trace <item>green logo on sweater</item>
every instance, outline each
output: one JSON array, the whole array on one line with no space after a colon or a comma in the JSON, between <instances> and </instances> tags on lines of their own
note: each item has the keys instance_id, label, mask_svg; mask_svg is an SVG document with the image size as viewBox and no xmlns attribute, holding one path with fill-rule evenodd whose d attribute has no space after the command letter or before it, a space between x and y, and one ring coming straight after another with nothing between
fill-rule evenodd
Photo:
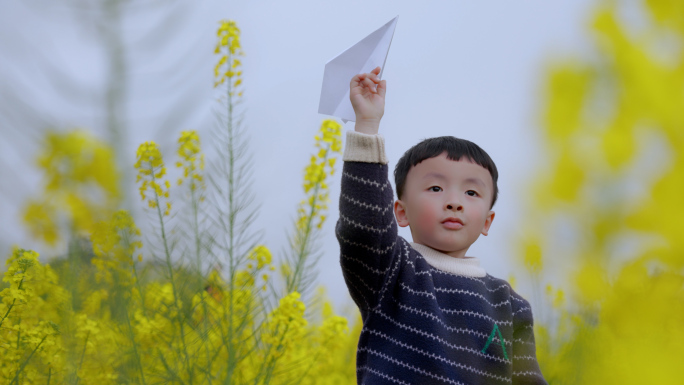
<instances>
[{"instance_id":1,"label":"green logo on sweater","mask_svg":"<svg viewBox=\"0 0 684 385\"><path fill-rule=\"evenodd\" d=\"M499 329L497 324L494 324L494 327L484 347L481 352L484 353L487 349L493 340L495 336L497 333L501 343L501 344L505 360L506 359L508 359L506 351L505 342Z\"/></svg>"}]
</instances>

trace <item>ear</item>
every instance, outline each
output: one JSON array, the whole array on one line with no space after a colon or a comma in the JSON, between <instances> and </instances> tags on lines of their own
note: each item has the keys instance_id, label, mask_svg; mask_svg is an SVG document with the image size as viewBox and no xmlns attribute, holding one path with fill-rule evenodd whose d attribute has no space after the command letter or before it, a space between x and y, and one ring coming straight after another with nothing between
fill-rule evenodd
<instances>
[{"instance_id":1,"label":"ear","mask_svg":"<svg viewBox=\"0 0 684 385\"><path fill-rule=\"evenodd\" d=\"M495 212L493 211L489 211L486 218L481 234L485 236L489 235L488 234L488 231L493 221L495 216Z\"/></svg>"},{"instance_id":2,"label":"ear","mask_svg":"<svg viewBox=\"0 0 684 385\"><path fill-rule=\"evenodd\" d=\"M409 221L407 215L404 204L401 200L396 200L394 204L394 211L397 222L400 227L405 227L409 225Z\"/></svg>"}]
</instances>

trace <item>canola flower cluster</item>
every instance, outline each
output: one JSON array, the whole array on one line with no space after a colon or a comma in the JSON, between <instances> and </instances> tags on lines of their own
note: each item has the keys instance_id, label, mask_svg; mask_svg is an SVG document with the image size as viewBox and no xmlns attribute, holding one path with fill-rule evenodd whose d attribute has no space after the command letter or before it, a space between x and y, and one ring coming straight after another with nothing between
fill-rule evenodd
<instances>
[{"instance_id":1,"label":"canola flower cluster","mask_svg":"<svg viewBox=\"0 0 684 385\"><path fill-rule=\"evenodd\" d=\"M241 49L240 42L240 31L235 21L229 20L221 20L217 35L218 39L214 53L221 55L214 69L214 86L215 88L227 81L231 91L242 84L242 71L240 68L242 64L238 57L244 55ZM242 95L241 91L238 96Z\"/></svg>"},{"instance_id":2,"label":"canola flower cluster","mask_svg":"<svg viewBox=\"0 0 684 385\"><path fill-rule=\"evenodd\" d=\"M305 193L309 194L308 198L300 202L300 206L298 210L297 228L301 231L307 231L310 226L313 219L318 218L317 228L321 229L326 218L325 214L319 214L328 208L327 204L329 201L328 186L325 181L328 175L332 176L334 173L334 168L336 160L334 153L340 154L342 149L341 134L341 125L334 120L328 119L321 124L319 132L315 137L316 143L315 145L319 150L317 154L311 156L309 165L306 167L303 186ZM306 206L311 208L307 213Z\"/></svg>"},{"instance_id":3,"label":"canola flower cluster","mask_svg":"<svg viewBox=\"0 0 684 385\"><path fill-rule=\"evenodd\" d=\"M198 133L194 131L182 131L178 141L179 146L177 155L180 159L175 165L183 170L183 177L178 179L178 185L181 186L185 178L190 181L190 189L193 193L198 190L204 190L206 186L202 172L205 166L204 155L201 151L200 141Z\"/></svg>"},{"instance_id":4,"label":"canola flower cluster","mask_svg":"<svg viewBox=\"0 0 684 385\"><path fill-rule=\"evenodd\" d=\"M272 255L269 249L263 245L258 245L249 253L246 273L249 273L250 284L254 284L254 281L259 272L262 272L260 277L263 283L260 290L266 291L268 282L270 277L269 272L273 272L277 269L272 264ZM268 266L268 272L262 269L266 268Z\"/></svg>"},{"instance_id":5,"label":"canola flower cluster","mask_svg":"<svg viewBox=\"0 0 684 385\"><path fill-rule=\"evenodd\" d=\"M134 261L133 257L138 250L136 260L141 263L143 258L139 251L142 247L142 243L139 239L141 233L129 213L124 210L119 210L113 216L111 221L104 221L96 224L90 238L95 256L91 261L96 268L96 279L112 285L116 282L127 290L134 290L135 276L131 271Z\"/></svg>"},{"instance_id":6,"label":"canola flower cluster","mask_svg":"<svg viewBox=\"0 0 684 385\"><path fill-rule=\"evenodd\" d=\"M169 215L171 208L171 202L167 200L169 199L170 182L163 179L167 172L161 152L154 141L149 141L140 145L137 151L137 159L134 166L138 171L136 182L142 181L139 190L142 199L147 202L150 208L158 208L161 200L166 200L164 215ZM153 196L146 196L152 191Z\"/></svg>"},{"instance_id":7,"label":"canola flower cluster","mask_svg":"<svg viewBox=\"0 0 684 385\"><path fill-rule=\"evenodd\" d=\"M93 224L108 217L120 199L120 194L118 182L119 178L113 151L109 146L82 130L77 130L65 133L49 131L46 135L42 154L37 160L37 165L44 175L43 196L30 198L23 211L23 219L33 237L54 246L68 237L67 233L72 232L87 234L92 230Z\"/></svg>"},{"instance_id":8,"label":"canola flower cluster","mask_svg":"<svg viewBox=\"0 0 684 385\"><path fill-rule=\"evenodd\" d=\"M315 135L317 154L311 156L310 163L305 167L303 188L307 197L298 204L295 231L290 241L292 248L292 252L280 266L281 273L285 278L288 291L306 291L311 279L306 273L311 265L311 260L315 261L313 240L321 230L326 218L327 203L329 202L329 187L326 181L328 176L334 175L334 167L336 160L335 154L341 153L341 125L334 120L328 119L322 122L319 133Z\"/></svg>"},{"instance_id":9,"label":"canola flower cluster","mask_svg":"<svg viewBox=\"0 0 684 385\"><path fill-rule=\"evenodd\" d=\"M19 383L20 379L32 384L40 376L33 368L37 367L46 372L50 371L51 365L60 365L67 370L71 369L65 359L59 343L60 337L60 327L53 321L58 319L67 296L66 291L57 285L57 276L50 267L41 265L38 260L39 254L31 250L15 249L7 262L7 269L2 280L7 286L0 293L0 377L3 383ZM25 363L29 358L34 365L29 369Z\"/></svg>"}]
</instances>

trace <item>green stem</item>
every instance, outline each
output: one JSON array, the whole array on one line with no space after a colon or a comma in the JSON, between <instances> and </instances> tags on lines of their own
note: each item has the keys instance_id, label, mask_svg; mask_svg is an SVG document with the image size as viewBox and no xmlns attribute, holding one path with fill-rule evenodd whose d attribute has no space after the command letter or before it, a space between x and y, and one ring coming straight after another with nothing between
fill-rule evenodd
<instances>
[{"instance_id":1,"label":"green stem","mask_svg":"<svg viewBox=\"0 0 684 385\"><path fill-rule=\"evenodd\" d=\"M306 226L303 235L300 233L297 234L297 246L299 246L295 270L291 280L289 280L287 290L289 292L298 291L298 284L304 269L305 262L308 255L306 252L307 246L311 232L311 226L316 210L316 205L318 201L318 195L320 188L320 183L315 183L313 194L313 199L310 205L310 210ZM323 159L324 165L327 160L330 146L329 144L326 153L326 155Z\"/></svg>"},{"instance_id":2,"label":"green stem","mask_svg":"<svg viewBox=\"0 0 684 385\"><path fill-rule=\"evenodd\" d=\"M175 281L171 256L168 244L168 240L166 236L163 215L161 209L158 194L155 189L155 200L159 222L161 227L161 232L165 254L165 260L169 274L174 299L174 303L177 313L175 319L179 326L183 348L184 357L189 376L190 383L192 384L193 373L189 361L189 356L187 351L187 347L185 339L184 324L181 318L182 310L179 305L179 296ZM152 182L156 184L154 169L150 165L150 170L152 178Z\"/></svg>"},{"instance_id":3,"label":"green stem","mask_svg":"<svg viewBox=\"0 0 684 385\"><path fill-rule=\"evenodd\" d=\"M89 337L90 332L88 332L85 339L84 346L81 356L78 368L77 369L76 374L77 378L76 383L77 385L80 380L80 376L78 376L78 372L79 372L82 366L84 360L85 354L87 348L87 344Z\"/></svg>"},{"instance_id":4,"label":"green stem","mask_svg":"<svg viewBox=\"0 0 684 385\"><path fill-rule=\"evenodd\" d=\"M145 377L144 374L143 367L138 350L137 344L135 340L134 334L128 310L128 304L126 304L124 311L127 323L128 329L129 338L133 346L134 353L138 366L141 378L143 385L146 385Z\"/></svg>"},{"instance_id":5,"label":"green stem","mask_svg":"<svg viewBox=\"0 0 684 385\"><path fill-rule=\"evenodd\" d=\"M234 165L235 161L233 143L233 115L232 80L229 78L226 83L227 101L227 121L229 166L228 183L228 198L229 204L228 208L229 218L229 237L228 244L229 268L229 285L228 296L229 310L228 314L233 315L233 303L235 281L236 259L234 253L234 232L236 215L235 211L234 194ZM233 372L237 358L236 350L233 342L234 332L233 317L229 315L228 331L228 360L227 364L228 368L227 379L232 379ZM231 64L231 55L229 47L226 47L227 51L227 62L230 67Z\"/></svg>"},{"instance_id":6,"label":"green stem","mask_svg":"<svg viewBox=\"0 0 684 385\"><path fill-rule=\"evenodd\" d=\"M4 321L8 316L14 305L16 301L16 298L14 298L12 302L8 308L5 314L1 320L0 321L0 326L2 326L2 324ZM23 284L24 278L23 276L18 287L18 291L19 289L20 291Z\"/></svg>"},{"instance_id":7,"label":"green stem","mask_svg":"<svg viewBox=\"0 0 684 385\"><path fill-rule=\"evenodd\" d=\"M180 376L169 366L161 351L161 350L158 349L158 353L161 361L167 371L168 372L172 375L174 379L178 381L179 383L184 384L184 382Z\"/></svg>"},{"instance_id":8,"label":"green stem","mask_svg":"<svg viewBox=\"0 0 684 385\"><path fill-rule=\"evenodd\" d=\"M271 355L271 353L273 346L271 345L264 361L267 362L265 366L266 368L266 372L264 380L264 384L268 384L273 375L274 370L277 362L277 357ZM283 348L282 343L287 332L289 328L289 324L285 326L285 329L281 335L278 344L275 349L277 351ZM255 385L257 385L259 380L261 376L261 369L260 372L255 379ZM276 331L277 334L277 328Z\"/></svg>"},{"instance_id":9,"label":"green stem","mask_svg":"<svg viewBox=\"0 0 684 385\"><path fill-rule=\"evenodd\" d=\"M40 342L34 349L26 360L22 365L15 375L13 379L10 384L11 385L15 383L19 384L18 383L17 381L18 379L20 374L27 365L30 360L34 354L37 350L42 344L47 337L47 335L45 335Z\"/></svg>"}]
</instances>

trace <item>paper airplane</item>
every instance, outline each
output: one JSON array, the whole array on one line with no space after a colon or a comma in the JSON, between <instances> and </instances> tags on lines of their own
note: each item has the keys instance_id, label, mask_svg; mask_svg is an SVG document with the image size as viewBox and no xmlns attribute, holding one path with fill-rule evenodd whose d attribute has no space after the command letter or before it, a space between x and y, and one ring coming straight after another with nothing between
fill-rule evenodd
<instances>
[{"instance_id":1,"label":"paper airplane","mask_svg":"<svg viewBox=\"0 0 684 385\"><path fill-rule=\"evenodd\" d=\"M368 73L378 66L382 67L378 77L381 78L385 67L385 63L393 36L398 17L397 16L366 37L326 63L318 112L322 114L331 115L341 118L344 122L355 121L355 114L350 99L350 83L353 76L362 73Z\"/></svg>"}]
</instances>

